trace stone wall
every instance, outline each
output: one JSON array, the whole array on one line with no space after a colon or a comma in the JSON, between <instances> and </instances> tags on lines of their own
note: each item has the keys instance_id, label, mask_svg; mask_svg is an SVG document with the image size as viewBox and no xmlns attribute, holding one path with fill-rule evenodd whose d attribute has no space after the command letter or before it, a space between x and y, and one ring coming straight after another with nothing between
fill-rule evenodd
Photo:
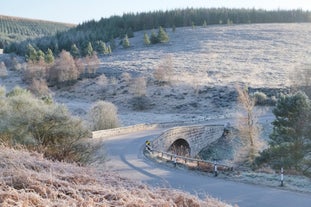
<instances>
[{"instance_id":1,"label":"stone wall","mask_svg":"<svg viewBox=\"0 0 311 207\"><path fill-rule=\"evenodd\" d=\"M156 124L138 124L136 125L116 128L104 130L94 131L92 133L92 138L102 138L107 137L120 135L130 133L145 130L154 129L159 126Z\"/></svg>"},{"instance_id":2,"label":"stone wall","mask_svg":"<svg viewBox=\"0 0 311 207\"><path fill-rule=\"evenodd\" d=\"M162 133L159 137L152 141L152 147L157 150L166 152L173 143L178 139L183 139L187 141L190 147L190 153L191 157L195 157L200 151L204 147L220 138L222 136L224 129L224 125L194 125L196 126L191 126L175 127L168 130Z\"/></svg>"}]
</instances>

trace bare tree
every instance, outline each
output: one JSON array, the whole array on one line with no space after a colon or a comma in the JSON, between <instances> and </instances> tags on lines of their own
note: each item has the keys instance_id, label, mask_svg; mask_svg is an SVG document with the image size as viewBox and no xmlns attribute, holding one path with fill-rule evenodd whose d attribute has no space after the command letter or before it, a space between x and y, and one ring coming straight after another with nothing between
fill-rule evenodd
<instances>
[{"instance_id":1,"label":"bare tree","mask_svg":"<svg viewBox=\"0 0 311 207\"><path fill-rule=\"evenodd\" d=\"M29 86L29 90L34 94L38 96L48 96L50 93L50 91L48 87L45 79L33 79L31 85Z\"/></svg>"},{"instance_id":2,"label":"bare tree","mask_svg":"<svg viewBox=\"0 0 311 207\"><path fill-rule=\"evenodd\" d=\"M254 160L262 146L262 142L260 139L260 130L258 122L257 115L254 109L255 103L255 99L249 96L247 89L243 89L237 85L236 89L238 93L238 105L241 113L238 116L238 128L242 142L243 146L239 153L237 159L240 161L249 161L249 163L253 163Z\"/></svg>"},{"instance_id":3,"label":"bare tree","mask_svg":"<svg viewBox=\"0 0 311 207\"><path fill-rule=\"evenodd\" d=\"M43 61L39 61L35 63L31 62L28 62L23 70L23 81L24 81L29 84L31 84L33 80L37 80L46 79L47 69L48 65Z\"/></svg>"},{"instance_id":4,"label":"bare tree","mask_svg":"<svg viewBox=\"0 0 311 207\"><path fill-rule=\"evenodd\" d=\"M154 72L153 75L157 82L161 85L167 84L171 84L172 80L173 70L173 62L172 57L173 56L169 55L156 67Z\"/></svg>"},{"instance_id":5,"label":"bare tree","mask_svg":"<svg viewBox=\"0 0 311 207\"><path fill-rule=\"evenodd\" d=\"M117 91L118 81L115 77L112 77L109 81L109 89L111 93L111 95L116 95Z\"/></svg>"},{"instance_id":6,"label":"bare tree","mask_svg":"<svg viewBox=\"0 0 311 207\"><path fill-rule=\"evenodd\" d=\"M75 64L79 73L80 74L84 74L86 70L86 65L84 61L84 59L80 58L76 58L75 60L74 58Z\"/></svg>"},{"instance_id":7,"label":"bare tree","mask_svg":"<svg viewBox=\"0 0 311 207\"><path fill-rule=\"evenodd\" d=\"M130 87L130 90L133 95L133 98L130 100L133 108L135 110L145 110L151 108L153 104L151 102L150 98L146 96L147 89L147 85L146 81L144 77L139 77L135 79L134 79Z\"/></svg>"},{"instance_id":8,"label":"bare tree","mask_svg":"<svg viewBox=\"0 0 311 207\"><path fill-rule=\"evenodd\" d=\"M86 73L90 76L94 75L99 67L100 63L100 61L96 53L95 53L91 56L89 56L85 57L86 69Z\"/></svg>"},{"instance_id":9,"label":"bare tree","mask_svg":"<svg viewBox=\"0 0 311 207\"><path fill-rule=\"evenodd\" d=\"M135 97L141 97L146 95L146 91L147 87L146 85L146 81L144 77L139 77L135 79L134 79L133 83L131 85L131 91Z\"/></svg>"},{"instance_id":10,"label":"bare tree","mask_svg":"<svg viewBox=\"0 0 311 207\"><path fill-rule=\"evenodd\" d=\"M76 81L80 75L73 58L69 52L63 50L55 61L55 62L54 66L49 69L49 80L58 84L66 83L74 81Z\"/></svg>"},{"instance_id":11,"label":"bare tree","mask_svg":"<svg viewBox=\"0 0 311 207\"><path fill-rule=\"evenodd\" d=\"M3 78L7 76L8 74L6 66L4 62L0 62L0 77Z\"/></svg>"}]
</instances>

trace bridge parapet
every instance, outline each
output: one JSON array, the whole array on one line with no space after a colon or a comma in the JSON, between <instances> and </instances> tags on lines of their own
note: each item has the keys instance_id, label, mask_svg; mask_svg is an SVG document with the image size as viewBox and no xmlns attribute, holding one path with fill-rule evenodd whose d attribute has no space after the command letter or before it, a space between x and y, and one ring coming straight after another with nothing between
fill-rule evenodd
<instances>
[{"instance_id":1,"label":"bridge parapet","mask_svg":"<svg viewBox=\"0 0 311 207\"><path fill-rule=\"evenodd\" d=\"M194 125L192 126L188 126L176 127L169 129L164 132L157 138L153 140L152 145L154 149L161 151L168 151L170 147L176 140L181 139L187 141L190 147L190 156L195 157L199 153L202 148L215 141L221 137L224 131L224 125Z\"/></svg>"}]
</instances>

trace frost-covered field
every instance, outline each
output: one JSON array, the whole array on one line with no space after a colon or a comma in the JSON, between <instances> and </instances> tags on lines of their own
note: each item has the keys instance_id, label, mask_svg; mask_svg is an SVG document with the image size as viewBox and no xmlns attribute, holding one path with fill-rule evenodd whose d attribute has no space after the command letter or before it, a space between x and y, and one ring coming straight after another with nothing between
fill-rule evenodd
<instances>
[{"instance_id":1,"label":"frost-covered field","mask_svg":"<svg viewBox=\"0 0 311 207\"><path fill-rule=\"evenodd\" d=\"M66 103L75 114L85 114L93 102L100 99L112 102L118 106L122 124L127 125L146 122L148 123L174 121L182 120L230 116L235 113L234 92L233 85L238 84L244 84L256 88L286 88L290 83L289 79L295 71L311 63L311 24L248 24L250 25L214 26L190 28L177 28L175 32L167 28L170 39L170 43L147 46L143 44L143 32L135 33L135 37L130 39L131 48L123 50L121 46L110 56L102 57L99 72L105 74L108 78L107 83L103 85L98 78L81 81L68 90L55 90L56 101ZM133 96L128 85L120 82L120 75L125 72L130 73L133 79L139 76L145 77L147 81L147 90L146 94L154 105L148 110L140 112L132 110L130 101ZM153 73L169 57L173 68L172 84L163 87L154 84ZM118 80L110 81L113 76ZM146 31L149 35L152 31Z\"/></svg>"},{"instance_id":2,"label":"frost-covered field","mask_svg":"<svg viewBox=\"0 0 311 207\"><path fill-rule=\"evenodd\" d=\"M311 62L311 24L249 24L251 25L219 26L210 26L206 28L198 27L194 29L190 28L178 28L173 33L170 28L167 31L170 37L170 43L163 45L158 45L147 47L143 46L143 32L137 33L135 37L130 40L133 45L131 49L117 51L110 57L103 59L103 66L107 69L112 69L124 71L138 72L150 75L154 69L166 56L171 55L172 57L175 74L175 79L184 83L193 84L194 82L206 85L226 85L238 82L243 82L252 86L275 87L285 87L288 83L289 72Z\"/></svg>"}]
</instances>

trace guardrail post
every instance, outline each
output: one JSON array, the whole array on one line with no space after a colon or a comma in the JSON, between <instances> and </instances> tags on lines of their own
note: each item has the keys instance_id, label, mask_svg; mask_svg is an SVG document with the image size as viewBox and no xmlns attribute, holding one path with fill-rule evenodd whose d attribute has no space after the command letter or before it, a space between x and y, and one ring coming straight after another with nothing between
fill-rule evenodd
<instances>
[{"instance_id":1,"label":"guardrail post","mask_svg":"<svg viewBox=\"0 0 311 207\"><path fill-rule=\"evenodd\" d=\"M283 172L284 174L283 167L281 167L281 173L280 177L281 181L281 185L279 186L283 187L284 185L283 181L284 179Z\"/></svg>"},{"instance_id":2,"label":"guardrail post","mask_svg":"<svg viewBox=\"0 0 311 207\"><path fill-rule=\"evenodd\" d=\"M177 158L175 153L174 158L174 167L178 166L177 165Z\"/></svg>"},{"instance_id":3,"label":"guardrail post","mask_svg":"<svg viewBox=\"0 0 311 207\"><path fill-rule=\"evenodd\" d=\"M218 175L217 162L216 160L214 163L214 176L217 177Z\"/></svg>"}]
</instances>

